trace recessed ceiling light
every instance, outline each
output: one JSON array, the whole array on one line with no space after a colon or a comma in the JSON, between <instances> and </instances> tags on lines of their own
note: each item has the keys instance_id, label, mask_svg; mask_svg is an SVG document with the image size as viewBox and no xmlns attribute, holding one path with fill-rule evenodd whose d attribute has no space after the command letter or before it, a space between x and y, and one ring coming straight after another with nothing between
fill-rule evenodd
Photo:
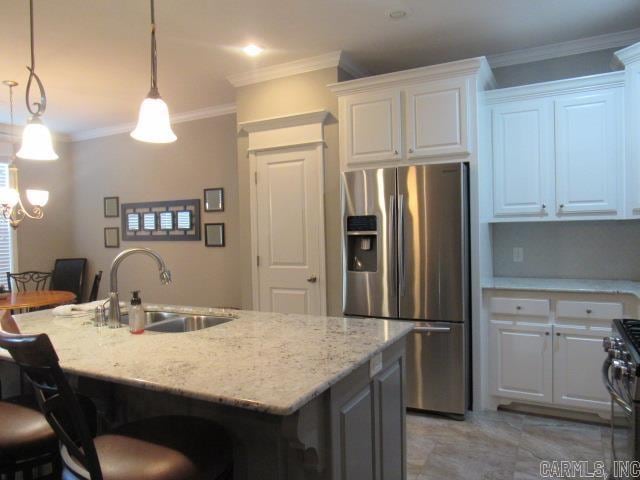
<instances>
[{"instance_id":1,"label":"recessed ceiling light","mask_svg":"<svg viewBox=\"0 0 640 480\"><path fill-rule=\"evenodd\" d=\"M263 52L263 48L260 47L254 44L249 44L243 48L244 53L248 55L249 56L254 57L258 55Z\"/></svg>"},{"instance_id":2,"label":"recessed ceiling light","mask_svg":"<svg viewBox=\"0 0 640 480\"><path fill-rule=\"evenodd\" d=\"M396 20L401 19L407 16L408 12L406 10L398 9L394 9L396 10L391 10L387 12L387 16L391 19Z\"/></svg>"}]
</instances>

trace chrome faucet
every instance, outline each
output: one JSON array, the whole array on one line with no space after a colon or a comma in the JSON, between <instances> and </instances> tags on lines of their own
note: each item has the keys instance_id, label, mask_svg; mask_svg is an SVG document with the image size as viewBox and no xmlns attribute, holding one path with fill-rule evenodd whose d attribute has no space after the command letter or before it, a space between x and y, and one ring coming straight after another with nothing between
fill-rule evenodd
<instances>
[{"instance_id":1,"label":"chrome faucet","mask_svg":"<svg viewBox=\"0 0 640 480\"><path fill-rule=\"evenodd\" d=\"M118 267L122 262L127 257L137 253L145 254L155 259L158 265L160 273L160 282L165 285L171 282L171 274L160 255L151 249L138 247L124 250L115 257L111 265L110 274L110 284L109 305L108 326L111 328L119 328L121 325L121 315L119 303L117 280Z\"/></svg>"}]
</instances>

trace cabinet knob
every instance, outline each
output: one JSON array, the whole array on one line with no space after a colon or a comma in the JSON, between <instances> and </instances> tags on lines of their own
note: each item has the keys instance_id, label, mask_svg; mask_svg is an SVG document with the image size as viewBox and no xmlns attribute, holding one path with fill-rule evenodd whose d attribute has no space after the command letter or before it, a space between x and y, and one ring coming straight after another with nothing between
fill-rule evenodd
<instances>
[{"instance_id":1,"label":"cabinet knob","mask_svg":"<svg viewBox=\"0 0 640 480\"><path fill-rule=\"evenodd\" d=\"M542 204L542 208L544 211L547 207L546 204Z\"/></svg>"},{"instance_id":2,"label":"cabinet knob","mask_svg":"<svg viewBox=\"0 0 640 480\"><path fill-rule=\"evenodd\" d=\"M516 307L517 310L521 310L523 308L519 305L517 306Z\"/></svg>"},{"instance_id":3,"label":"cabinet knob","mask_svg":"<svg viewBox=\"0 0 640 480\"><path fill-rule=\"evenodd\" d=\"M550 332L545 332L545 335L548 336L550 335Z\"/></svg>"},{"instance_id":4,"label":"cabinet knob","mask_svg":"<svg viewBox=\"0 0 640 480\"><path fill-rule=\"evenodd\" d=\"M562 334L558 332L557 331L556 336L560 337L561 335Z\"/></svg>"},{"instance_id":5,"label":"cabinet knob","mask_svg":"<svg viewBox=\"0 0 640 480\"><path fill-rule=\"evenodd\" d=\"M592 312L592 309L586 309L586 313L589 314L593 313Z\"/></svg>"},{"instance_id":6,"label":"cabinet knob","mask_svg":"<svg viewBox=\"0 0 640 480\"><path fill-rule=\"evenodd\" d=\"M398 155L399 151L398 153L398 150L394 150L394 154L397 155Z\"/></svg>"},{"instance_id":7,"label":"cabinet knob","mask_svg":"<svg viewBox=\"0 0 640 480\"><path fill-rule=\"evenodd\" d=\"M560 204L559 207L561 209L563 209L565 205L564 204Z\"/></svg>"},{"instance_id":8,"label":"cabinet knob","mask_svg":"<svg viewBox=\"0 0 640 480\"><path fill-rule=\"evenodd\" d=\"M312 283L316 283L317 279L318 278L314 275L315 276L310 276L312 277L307 278L307 282Z\"/></svg>"},{"instance_id":9,"label":"cabinet knob","mask_svg":"<svg viewBox=\"0 0 640 480\"><path fill-rule=\"evenodd\" d=\"M409 150L409 153L414 153L414 151L411 147Z\"/></svg>"}]
</instances>

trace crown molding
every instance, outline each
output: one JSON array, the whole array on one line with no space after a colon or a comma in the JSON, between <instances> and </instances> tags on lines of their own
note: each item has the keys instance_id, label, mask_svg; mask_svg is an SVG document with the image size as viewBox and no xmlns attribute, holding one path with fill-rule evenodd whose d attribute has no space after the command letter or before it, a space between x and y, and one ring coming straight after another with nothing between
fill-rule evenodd
<instances>
[{"instance_id":1,"label":"crown molding","mask_svg":"<svg viewBox=\"0 0 640 480\"><path fill-rule=\"evenodd\" d=\"M507 52L486 56L492 68L496 68L534 62L567 56L620 47L624 47L640 41L640 28L630 30L622 31L563 42Z\"/></svg>"},{"instance_id":2,"label":"crown molding","mask_svg":"<svg viewBox=\"0 0 640 480\"><path fill-rule=\"evenodd\" d=\"M551 94L558 95L579 92L587 92L593 90L597 90L603 87L623 87L625 82L625 75L624 71L619 71L594 75L583 77L573 78L528 85L512 87L487 91L483 93L485 104L494 104L549 96Z\"/></svg>"},{"instance_id":3,"label":"crown molding","mask_svg":"<svg viewBox=\"0 0 640 480\"><path fill-rule=\"evenodd\" d=\"M328 68L340 67L351 75L357 78L367 75L367 71L356 65L351 57L343 51L335 51L316 56L285 63L264 67L241 73L229 75L227 79L235 88L266 81L310 72Z\"/></svg>"},{"instance_id":4,"label":"crown molding","mask_svg":"<svg viewBox=\"0 0 640 480\"><path fill-rule=\"evenodd\" d=\"M490 87L495 86L495 80L484 56L473 58L407 70L330 84L328 87L331 91L339 96L369 91L373 87L390 87L401 86L421 81L430 81L460 76L480 74L483 86Z\"/></svg>"},{"instance_id":5,"label":"crown molding","mask_svg":"<svg viewBox=\"0 0 640 480\"><path fill-rule=\"evenodd\" d=\"M623 49L615 52L615 57L620 63L623 67L631 64L640 61L640 43L636 43Z\"/></svg>"},{"instance_id":6,"label":"crown molding","mask_svg":"<svg viewBox=\"0 0 640 480\"><path fill-rule=\"evenodd\" d=\"M226 115L236 113L236 107L235 103L230 103L179 113L171 115L171 123L175 124ZM70 141L74 142L109 136L131 132L135 127L137 123L128 123L76 132L70 135Z\"/></svg>"}]
</instances>

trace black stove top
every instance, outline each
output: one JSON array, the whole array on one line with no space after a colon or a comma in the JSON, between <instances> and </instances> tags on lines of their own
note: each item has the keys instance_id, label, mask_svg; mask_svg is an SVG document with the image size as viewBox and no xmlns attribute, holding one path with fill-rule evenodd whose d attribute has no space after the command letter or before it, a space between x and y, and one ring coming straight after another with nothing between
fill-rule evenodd
<instances>
[{"instance_id":1,"label":"black stove top","mask_svg":"<svg viewBox=\"0 0 640 480\"><path fill-rule=\"evenodd\" d=\"M628 339L631 344L626 346L629 348L631 345L638 351L640 351L640 320L634 319L621 319L620 322L623 330L627 335Z\"/></svg>"}]
</instances>

